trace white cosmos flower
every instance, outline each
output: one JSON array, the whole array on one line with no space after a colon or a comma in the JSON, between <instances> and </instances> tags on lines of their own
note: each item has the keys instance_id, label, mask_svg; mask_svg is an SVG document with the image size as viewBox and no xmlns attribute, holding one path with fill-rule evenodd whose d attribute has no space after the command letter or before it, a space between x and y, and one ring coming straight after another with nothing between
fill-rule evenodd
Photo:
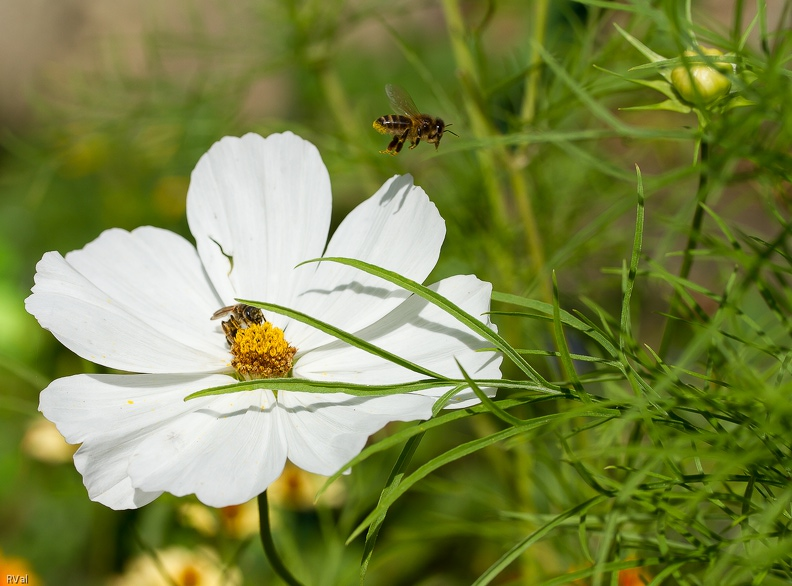
<instances>
[{"instance_id":1,"label":"white cosmos flower","mask_svg":"<svg viewBox=\"0 0 792 586\"><path fill-rule=\"evenodd\" d=\"M281 473L287 459L308 472L332 475L363 448L369 435L391 422L429 418L434 401L446 390L379 397L258 390L184 400L190 393L239 380L221 323L209 319L219 309L243 298L269 302L305 312L442 375L459 378L457 359L472 377L500 379L500 354L475 351L490 345L435 306L383 280L339 263L312 263L295 268L300 262L325 255L358 258L422 282L436 264L445 233L444 221L421 188L413 186L411 176L395 176L347 216L327 243L332 208L329 176L315 146L288 132L265 138L253 134L220 140L201 158L192 175L187 202L187 217L196 246L174 233L152 227L108 230L82 249L63 255L48 251L38 264L32 295L26 301L27 310L62 343L83 358L107 367L138 374L76 375L55 380L41 394L40 409L70 443L83 444L73 458L92 499L114 509L139 508L166 491L178 496L194 493L205 504L218 507L242 503L264 491ZM340 341L302 323L272 313L265 324L239 331L281 336L282 348L295 349L291 377L368 384L387 384L426 378ZM432 288L487 324L491 285L471 276L455 276L436 283ZM478 401L469 389L456 396L451 406L467 406Z\"/></svg>"}]
</instances>

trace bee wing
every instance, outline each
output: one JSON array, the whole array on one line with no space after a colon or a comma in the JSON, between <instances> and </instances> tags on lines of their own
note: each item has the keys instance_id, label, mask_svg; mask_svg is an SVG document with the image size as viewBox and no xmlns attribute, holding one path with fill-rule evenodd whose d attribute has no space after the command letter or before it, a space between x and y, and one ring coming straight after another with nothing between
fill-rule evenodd
<instances>
[{"instance_id":1,"label":"bee wing","mask_svg":"<svg viewBox=\"0 0 792 586\"><path fill-rule=\"evenodd\" d=\"M403 114L413 118L421 115L419 111L410 95L404 89L399 86L388 84L385 89L391 105L397 113Z\"/></svg>"},{"instance_id":2,"label":"bee wing","mask_svg":"<svg viewBox=\"0 0 792 586\"><path fill-rule=\"evenodd\" d=\"M218 310L211 316L210 320L216 320L226 316L234 311L235 306L227 306Z\"/></svg>"}]
</instances>

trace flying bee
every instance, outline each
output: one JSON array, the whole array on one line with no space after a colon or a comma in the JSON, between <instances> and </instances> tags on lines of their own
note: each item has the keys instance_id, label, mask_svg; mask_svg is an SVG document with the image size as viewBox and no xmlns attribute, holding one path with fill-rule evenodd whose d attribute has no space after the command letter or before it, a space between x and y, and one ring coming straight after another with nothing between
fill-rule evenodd
<instances>
[{"instance_id":1,"label":"flying bee","mask_svg":"<svg viewBox=\"0 0 792 586\"><path fill-rule=\"evenodd\" d=\"M373 128L383 134L390 134L394 135L386 150L379 152L396 156L400 151L407 139L411 144L410 149L414 149L422 139L429 143L434 143L437 149L444 132L449 125L445 124L442 119L420 113L410 95L401 87L389 84L385 88L391 107L398 113L382 116L373 122ZM457 135L449 130L450 134Z\"/></svg>"},{"instance_id":2,"label":"flying bee","mask_svg":"<svg viewBox=\"0 0 792 586\"><path fill-rule=\"evenodd\" d=\"M226 337L229 347L233 346L236 334L239 329L244 329L254 324L260 325L266 322L262 311L258 308L242 303L224 307L215 312L210 319L215 320L228 316L228 319L224 320L221 325Z\"/></svg>"}]
</instances>

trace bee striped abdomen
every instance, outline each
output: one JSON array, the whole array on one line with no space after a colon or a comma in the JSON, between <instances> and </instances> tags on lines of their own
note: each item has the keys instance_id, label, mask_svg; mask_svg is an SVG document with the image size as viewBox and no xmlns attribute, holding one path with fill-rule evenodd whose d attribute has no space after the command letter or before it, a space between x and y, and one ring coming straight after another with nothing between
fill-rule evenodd
<instances>
[{"instance_id":1,"label":"bee striped abdomen","mask_svg":"<svg viewBox=\"0 0 792 586\"><path fill-rule=\"evenodd\" d=\"M386 115L376 119L373 123L373 128L383 134L397 134L402 133L412 128L413 124L412 120L406 116L398 115Z\"/></svg>"}]
</instances>

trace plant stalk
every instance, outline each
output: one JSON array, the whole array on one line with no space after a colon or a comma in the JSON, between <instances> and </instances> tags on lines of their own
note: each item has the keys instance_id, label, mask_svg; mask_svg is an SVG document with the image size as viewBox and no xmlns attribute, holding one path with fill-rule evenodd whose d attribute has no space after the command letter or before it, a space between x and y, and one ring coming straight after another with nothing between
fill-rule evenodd
<instances>
[{"instance_id":1,"label":"plant stalk","mask_svg":"<svg viewBox=\"0 0 792 586\"><path fill-rule=\"evenodd\" d=\"M274 572L290 586L304 586L301 582L295 578L285 565L276 550L271 531L271 526L269 520L269 512L267 491L266 490L257 496L258 505L261 541L266 556Z\"/></svg>"},{"instance_id":2,"label":"plant stalk","mask_svg":"<svg viewBox=\"0 0 792 586\"><path fill-rule=\"evenodd\" d=\"M680 279L684 280L688 278L693 264L693 251L697 248L701 233L701 227L704 215L704 208L709 190L709 145L706 137L702 137L700 145L700 168L699 183L696 196L696 206L693 217L679 272ZM660 347L660 356L666 356L675 329L673 320L668 320L666 325ZM669 314L674 317L681 309L682 300L680 295L676 290L669 305Z\"/></svg>"}]
</instances>

